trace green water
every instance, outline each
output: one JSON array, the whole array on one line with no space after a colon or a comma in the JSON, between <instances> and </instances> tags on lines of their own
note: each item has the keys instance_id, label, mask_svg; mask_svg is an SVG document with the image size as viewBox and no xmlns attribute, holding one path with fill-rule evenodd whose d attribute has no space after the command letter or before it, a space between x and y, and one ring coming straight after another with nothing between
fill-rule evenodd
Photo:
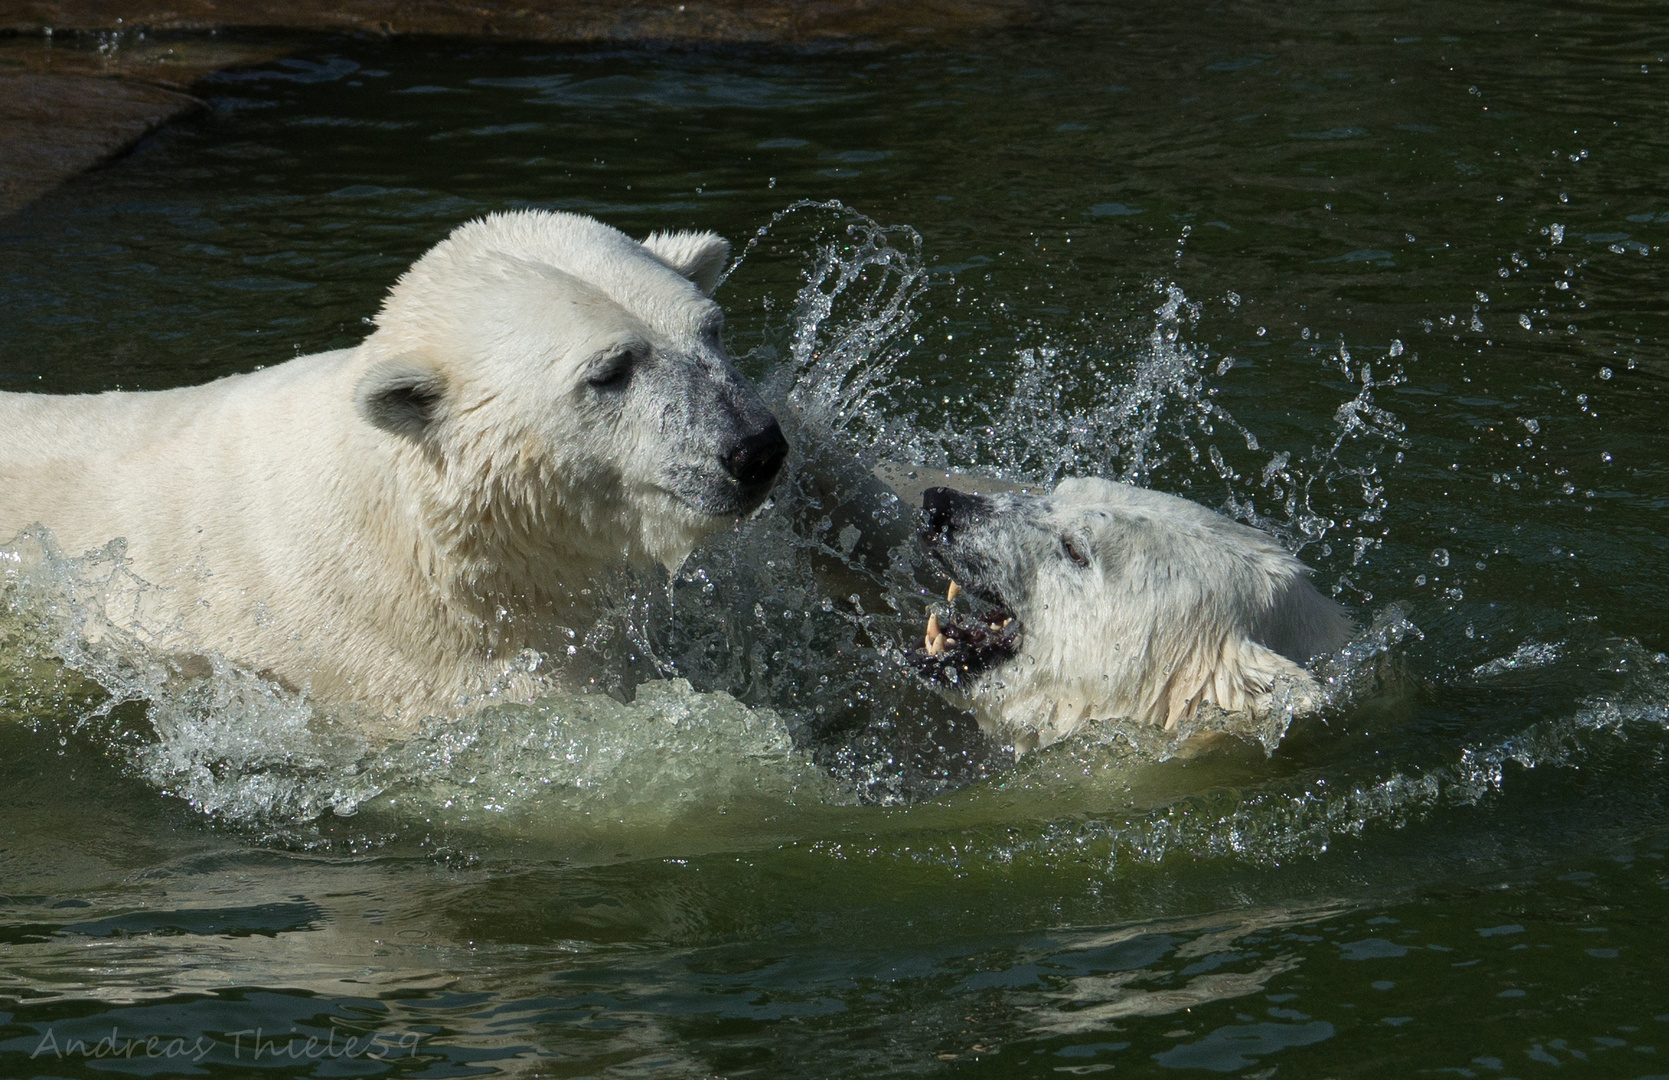
<instances>
[{"instance_id":1,"label":"green water","mask_svg":"<svg viewBox=\"0 0 1669 1080\"><path fill-rule=\"evenodd\" d=\"M461 220L526 204L591 213L634 233L696 226L757 243L719 293L742 366L799 425L795 466L770 513L707 546L673 583L629 582L621 622L592 641L630 676L676 675L770 713L570 726L554 751L547 715L503 714L374 762L319 749L291 714L233 690L183 703L121 681L13 593L0 632L0 1051L3 1075L855 1076L876 1074L1639 1077L1669 1074L1669 820L1669 581L1664 446L1669 222L1669 37L1661 4L1056 7L1017 32L882 48L589 50L451 42L311 40L289 60L199 86L213 107L0 225L0 388L61 392L177 386L355 342L397 272ZM1090 738L1012 764L888 653L920 633L912 592L935 584L907 553L848 552L821 467L838 456L919 460L1036 481L1092 471L1186 494L1276 530L1373 632L1336 669L1349 692L1279 745L1162 762ZM225 736L245 729L276 749L238 758Z\"/></svg>"}]
</instances>

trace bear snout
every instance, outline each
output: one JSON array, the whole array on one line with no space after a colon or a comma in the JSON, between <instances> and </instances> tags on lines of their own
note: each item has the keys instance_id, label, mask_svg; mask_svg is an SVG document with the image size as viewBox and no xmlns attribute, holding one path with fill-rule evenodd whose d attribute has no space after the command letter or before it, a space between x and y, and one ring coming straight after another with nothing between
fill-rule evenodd
<instances>
[{"instance_id":1,"label":"bear snout","mask_svg":"<svg viewBox=\"0 0 1669 1080\"><path fill-rule=\"evenodd\" d=\"M923 539L929 541L946 539L958 521L965 523L974 517L989 510L989 502L982 497L963 493L947 487L933 487L924 491L922 496L923 526L921 533Z\"/></svg>"},{"instance_id":2,"label":"bear snout","mask_svg":"<svg viewBox=\"0 0 1669 1080\"><path fill-rule=\"evenodd\" d=\"M786 459L789 446L777 421L773 416L765 427L742 438L722 459L725 472L739 482L746 490L763 492L776 477Z\"/></svg>"}]
</instances>

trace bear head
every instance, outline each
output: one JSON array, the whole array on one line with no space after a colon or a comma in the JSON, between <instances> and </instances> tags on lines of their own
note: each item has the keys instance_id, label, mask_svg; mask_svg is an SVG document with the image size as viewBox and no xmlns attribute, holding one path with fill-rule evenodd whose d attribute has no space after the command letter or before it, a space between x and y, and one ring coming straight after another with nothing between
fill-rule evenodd
<instances>
[{"instance_id":1,"label":"bear head","mask_svg":"<svg viewBox=\"0 0 1669 1080\"><path fill-rule=\"evenodd\" d=\"M924 493L921 543L954 582L951 593L967 593L983 612L973 619L934 616L920 661L924 674L975 708L984 726L1007 729L1021 750L1061 738L1084 720L1125 718L1172 728L1205 701L1227 711L1257 712L1278 678L1308 679L1295 663L1342 644L1351 624L1337 604L1317 594L1305 578L1309 570L1267 535L1184 499L1098 478L1066 479L1049 494L968 495L944 487Z\"/></svg>"},{"instance_id":2,"label":"bear head","mask_svg":"<svg viewBox=\"0 0 1669 1080\"><path fill-rule=\"evenodd\" d=\"M710 296L724 267L730 245L712 233L657 233L640 242L587 216L543 211L497 213L461 226L422 257L393 287L361 352L367 361L356 390L357 415L395 445L421 475L425 525L456 562L477 564L463 576L572 577L622 558L677 566L702 536L760 506L789 451L778 423L753 386L734 367L721 342L722 313Z\"/></svg>"}]
</instances>

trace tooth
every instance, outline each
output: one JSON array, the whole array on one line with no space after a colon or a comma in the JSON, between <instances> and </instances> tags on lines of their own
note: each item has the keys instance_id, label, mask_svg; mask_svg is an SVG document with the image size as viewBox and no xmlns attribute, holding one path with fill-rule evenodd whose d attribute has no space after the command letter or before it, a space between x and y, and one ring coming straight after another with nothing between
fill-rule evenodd
<instances>
[{"instance_id":1,"label":"tooth","mask_svg":"<svg viewBox=\"0 0 1669 1080\"><path fill-rule=\"evenodd\" d=\"M962 590L959 584L953 580L949 585L946 596L947 601L953 602Z\"/></svg>"},{"instance_id":2,"label":"tooth","mask_svg":"<svg viewBox=\"0 0 1669 1080\"><path fill-rule=\"evenodd\" d=\"M947 651L947 639L945 635L941 634L934 639L933 655L941 654Z\"/></svg>"},{"instance_id":3,"label":"tooth","mask_svg":"<svg viewBox=\"0 0 1669 1080\"><path fill-rule=\"evenodd\" d=\"M1001 624L1001 628L1005 628L1014 621L1011 616L1010 618L1005 618Z\"/></svg>"},{"instance_id":4,"label":"tooth","mask_svg":"<svg viewBox=\"0 0 1669 1080\"><path fill-rule=\"evenodd\" d=\"M942 636L941 628L936 613L930 615L926 629L928 640Z\"/></svg>"}]
</instances>

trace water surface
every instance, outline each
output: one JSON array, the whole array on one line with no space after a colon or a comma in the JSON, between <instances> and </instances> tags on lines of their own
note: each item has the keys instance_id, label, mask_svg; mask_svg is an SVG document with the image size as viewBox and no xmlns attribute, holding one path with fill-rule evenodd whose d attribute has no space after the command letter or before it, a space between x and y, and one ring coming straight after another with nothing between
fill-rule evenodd
<instances>
[{"instance_id":1,"label":"water surface","mask_svg":"<svg viewBox=\"0 0 1669 1080\"><path fill-rule=\"evenodd\" d=\"M715 228L744 256L720 291L731 347L796 428L796 467L765 515L706 544L674 580L620 580L618 610L582 644L622 673L616 692L439 721L411 744L379 749L337 739L303 704L229 669L178 692L150 677L142 650L84 633L85 599L121 568L29 536L8 546L0 766L0 1049L8 1075L858 1076L879 1074L1652 1075L1669 1072L1664 791L1669 691L1664 447L1669 38L1653 5L1401 5L1059 6L1024 30L917 49L590 49L318 38L287 60L220 75L198 88L214 106L0 226L0 388L67 392L174 387L356 342L397 273L456 224L489 210L530 205L591 213L625 229ZM1016 763L915 681L903 662L936 582L910 550L869 552L840 515L848 488L827 463L898 458L1039 483L1092 472L1180 493L1272 529L1364 627L1351 654L1334 660L1338 703L1280 738L1185 761L1103 730Z\"/></svg>"}]
</instances>

